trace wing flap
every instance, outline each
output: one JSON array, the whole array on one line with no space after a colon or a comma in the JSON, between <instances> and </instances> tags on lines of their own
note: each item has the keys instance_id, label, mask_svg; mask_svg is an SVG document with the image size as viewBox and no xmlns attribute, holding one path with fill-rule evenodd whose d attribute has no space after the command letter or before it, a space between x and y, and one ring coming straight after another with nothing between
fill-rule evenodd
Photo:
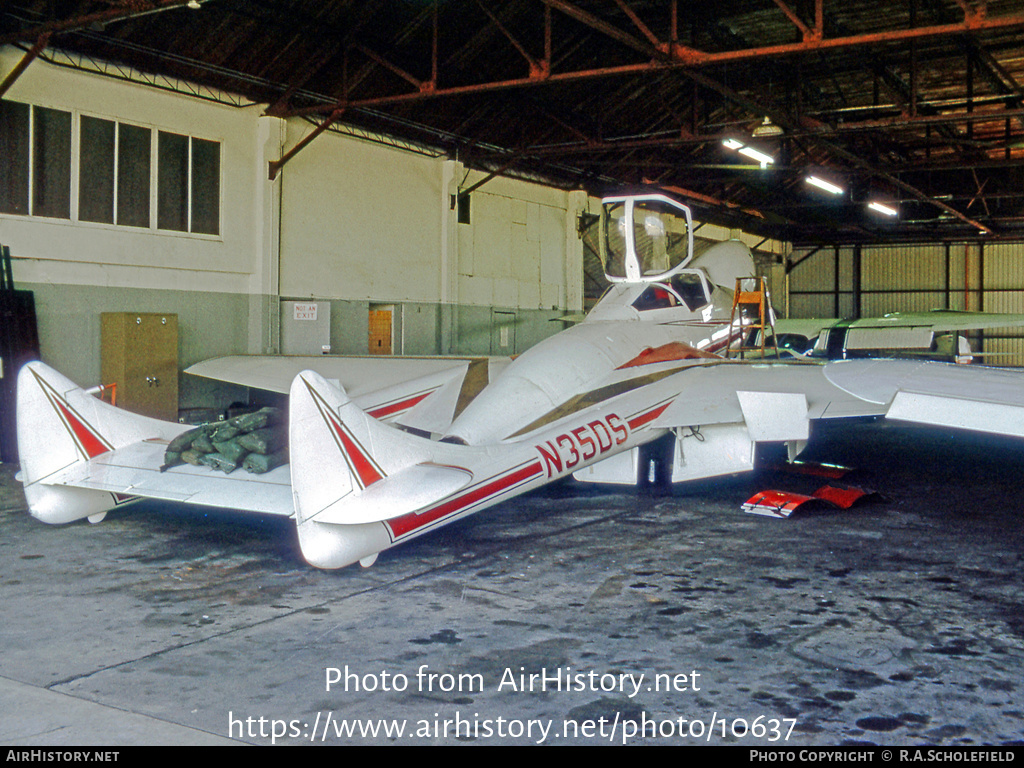
<instances>
[{"instance_id":1,"label":"wing flap","mask_svg":"<svg viewBox=\"0 0 1024 768\"><path fill-rule=\"evenodd\" d=\"M966 429L1010 436L1024 436L1024 406L1001 403L972 401L961 398L912 392L898 392L885 416L889 419L961 429Z\"/></svg>"},{"instance_id":2,"label":"wing flap","mask_svg":"<svg viewBox=\"0 0 1024 768\"><path fill-rule=\"evenodd\" d=\"M736 391L751 439L757 442L764 441L807 440L809 436L809 423L807 399L804 393Z\"/></svg>"},{"instance_id":3,"label":"wing flap","mask_svg":"<svg viewBox=\"0 0 1024 768\"><path fill-rule=\"evenodd\" d=\"M1014 436L1024 436L1024 379L1019 371L977 366L959 366L941 363L882 360L878 361L843 361L826 365L826 376L837 386L857 396L886 407L885 416L890 419Z\"/></svg>"}]
</instances>

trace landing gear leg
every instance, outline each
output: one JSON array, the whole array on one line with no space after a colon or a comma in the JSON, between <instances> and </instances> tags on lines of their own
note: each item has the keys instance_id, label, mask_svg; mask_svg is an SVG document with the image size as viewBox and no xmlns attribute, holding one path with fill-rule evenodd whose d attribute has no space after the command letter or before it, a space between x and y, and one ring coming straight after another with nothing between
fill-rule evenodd
<instances>
[{"instance_id":1,"label":"landing gear leg","mask_svg":"<svg viewBox=\"0 0 1024 768\"><path fill-rule=\"evenodd\" d=\"M675 434L669 433L658 439L639 448L639 454L637 488L642 493L653 495L667 495L672 493L672 475L673 457L675 446Z\"/></svg>"}]
</instances>

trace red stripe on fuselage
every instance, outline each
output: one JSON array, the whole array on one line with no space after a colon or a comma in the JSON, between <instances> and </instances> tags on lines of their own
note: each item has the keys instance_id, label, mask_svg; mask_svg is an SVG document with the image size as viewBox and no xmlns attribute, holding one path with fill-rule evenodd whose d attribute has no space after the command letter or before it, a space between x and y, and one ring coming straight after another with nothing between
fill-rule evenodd
<instances>
[{"instance_id":1,"label":"red stripe on fuselage","mask_svg":"<svg viewBox=\"0 0 1024 768\"><path fill-rule=\"evenodd\" d=\"M411 408L420 402L435 390L431 391L407 398L395 403L384 405L368 411L368 414L374 418L381 419L398 412Z\"/></svg>"},{"instance_id":2,"label":"red stripe on fuselage","mask_svg":"<svg viewBox=\"0 0 1024 768\"><path fill-rule=\"evenodd\" d=\"M634 417L627 422L631 431L636 429L649 423L662 414L668 407L672 403L668 402L647 412Z\"/></svg>"},{"instance_id":3,"label":"red stripe on fuselage","mask_svg":"<svg viewBox=\"0 0 1024 768\"><path fill-rule=\"evenodd\" d=\"M653 348L649 347L645 349L632 359L620 366L617 370L663 362L683 360L713 358L719 360L719 356L698 349L690 345L680 342L672 342Z\"/></svg>"},{"instance_id":4,"label":"red stripe on fuselage","mask_svg":"<svg viewBox=\"0 0 1024 768\"><path fill-rule=\"evenodd\" d=\"M424 512L411 513L385 521L385 525L389 528L393 540L399 538L436 522L441 519L461 512L469 507L491 498L524 481L532 479L542 473L542 466L538 460L504 476L485 482L454 498Z\"/></svg>"}]
</instances>

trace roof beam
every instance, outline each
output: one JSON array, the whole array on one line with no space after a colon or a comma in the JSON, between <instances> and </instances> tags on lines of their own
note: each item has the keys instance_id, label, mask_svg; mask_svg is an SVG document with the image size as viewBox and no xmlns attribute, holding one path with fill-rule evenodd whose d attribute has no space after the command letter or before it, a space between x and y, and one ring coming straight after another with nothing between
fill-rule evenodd
<instances>
[{"instance_id":1,"label":"roof beam","mask_svg":"<svg viewBox=\"0 0 1024 768\"><path fill-rule=\"evenodd\" d=\"M192 0L141 0L108 10L61 20L56 20L0 37L0 46L31 40L36 40L44 34L60 34L89 27L94 24L106 24L172 9L187 5Z\"/></svg>"},{"instance_id":2,"label":"roof beam","mask_svg":"<svg viewBox=\"0 0 1024 768\"><path fill-rule=\"evenodd\" d=\"M984 11L977 11L965 6L965 16L962 22L850 35L833 38L811 39L799 43L783 44L715 53L707 53L678 45L669 51L675 59L682 63L692 65L705 65L745 60L755 58L831 50L855 46L894 42L899 42L1024 25L1024 13L1009 14L989 18Z\"/></svg>"},{"instance_id":3,"label":"roof beam","mask_svg":"<svg viewBox=\"0 0 1024 768\"><path fill-rule=\"evenodd\" d=\"M620 9L628 16L633 23L650 42L653 46L659 46L663 44L658 37L654 35L627 3L623 0L614 0Z\"/></svg>"},{"instance_id":4,"label":"roof beam","mask_svg":"<svg viewBox=\"0 0 1024 768\"><path fill-rule=\"evenodd\" d=\"M0 85L0 100L4 95L27 68L31 63L46 47L50 38L50 33L43 33L39 38L31 49L27 51L20 61L11 71Z\"/></svg>"},{"instance_id":5,"label":"roof beam","mask_svg":"<svg viewBox=\"0 0 1024 768\"><path fill-rule=\"evenodd\" d=\"M639 52L647 54L658 51L656 47L639 39L611 24L600 19L570 3L565 0L541 0L546 5L562 12L586 25Z\"/></svg>"},{"instance_id":6,"label":"roof beam","mask_svg":"<svg viewBox=\"0 0 1024 768\"><path fill-rule=\"evenodd\" d=\"M840 37L813 41L708 53L670 43L655 46L589 14L564 0L541 0L547 5L565 13L651 59L638 63L568 72L553 72L547 75L516 78L445 88L436 88L428 92L387 94L314 106L288 111L287 116L331 113L337 106L374 107L420 100L492 92L547 83L560 83L634 74L647 74L662 69L689 69L692 77L693 68L721 63L902 41L963 34L978 30L1024 27L1024 13L990 17L976 13L967 14L963 22Z\"/></svg>"},{"instance_id":7,"label":"roof beam","mask_svg":"<svg viewBox=\"0 0 1024 768\"><path fill-rule=\"evenodd\" d=\"M419 91L424 92L432 92L434 88L434 81L422 81L386 59L378 53L359 43L353 43L352 48L359 51L373 61L397 75L408 82Z\"/></svg>"},{"instance_id":8,"label":"roof beam","mask_svg":"<svg viewBox=\"0 0 1024 768\"><path fill-rule=\"evenodd\" d=\"M520 54L526 60L528 64L531 75L541 75L549 72L550 65L550 61L547 57L547 50L545 58L541 61L537 61L526 49L508 30L482 0L476 0L480 8L490 19L492 23Z\"/></svg>"},{"instance_id":9,"label":"roof beam","mask_svg":"<svg viewBox=\"0 0 1024 768\"><path fill-rule=\"evenodd\" d=\"M998 111L917 116L913 118L900 117L856 122L850 121L835 125L817 124L802 128L796 127L786 133L791 138L812 138L833 137L857 132L889 129L898 127L940 125L965 122L1001 121L1008 118L1024 118L1024 109ZM694 135L684 131L628 139L593 139L565 126L580 136L581 142L535 146L530 149L529 155L539 157L547 155L572 155L618 151L624 149L680 146L715 141L721 137L717 134ZM965 168L963 162L952 165L914 165L912 169L929 168ZM1006 165L1005 160L991 161L992 166L1001 167ZM969 167L983 167L987 164L971 163ZM501 155L505 153L496 151L488 154Z\"/></svg>"},{"instance_id":10,"label":"roof beam","mask_svg":"<svg viewBox=\"0 0 1024 768\"><path fill-rule=\"evenodd\" d=\"M774 0L775 4L780 8L787 17L800 31L805 42L817 40L821 40L823 36L823 10L822 6L823 0L816 0L815 28L808 27L792 9L782 0Z\"/></svg>"},{"instance_id":11,"label":"roof beam","mask_svg":"<svg viewBox=\"0 0 1024 768\"><path fill-rule=\"evenodd\" d=\"M333 112L325 119L309 134L300 141L279 160L271 161L269 165L268 177L271 181L275 180L283 166L310 143L341 118L344 111L343 109L338 109Z\"/></svg>"}]
</instances>

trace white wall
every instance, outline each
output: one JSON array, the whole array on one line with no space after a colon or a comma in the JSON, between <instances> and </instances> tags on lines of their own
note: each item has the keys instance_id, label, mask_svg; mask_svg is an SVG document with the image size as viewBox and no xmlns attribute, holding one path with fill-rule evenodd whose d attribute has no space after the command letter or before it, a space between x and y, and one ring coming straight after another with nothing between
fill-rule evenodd
<instances>
[{"instance_id":1,"label":"white wall","mask_svg":"<svg viewBox=\"0 0 1024 768\"><path fill-rule=\"evenodd\" d=\"M528 309L577 308L581 305L582 249L573 245L580 195L508 178L493 178L470 195L470 224L459 224L450 197L476 183L484 174L466 171L459 163L380 145L327 132L291 159L282 171L281 294L290 297L460 304ZM313 129L302 121L289 121L286 152Z\"/></svg>"},{"instance_id":2,"label":"white wall","mask_svg":"<svg viewBox=\"0 0 1024 768\"><path fill-rule=\"evenodd\" d=\"M570 193L510 179L494 178L470 194L470 223L458 225L458 270L457 290L459 303L528 309L580 309L582 305L582 245L575 236L576 220L587 199L580 193ZM460 165L457 170L462 188L468 188L484 177L474 170L467 175Z\"/></svg>"},{"instance_id":3,"label":"white wall","mask_svg":"<svg viewBox=\"0 0 1024 768\"><path fill-rule=\"evenodd\" d=\"M383 301L439 301L441 228L440 160L327 132L321 135L292 158L282 169L281 260L281 295L298 298L373 299ZM286 150L297 144L313 127L302 121L289 121Z\"/></svg>"},{"instance_id":4,"label":"white wall","mask_svg":"<svg viewBox=\"0 0 1024 768\"><path fill-rule=\"evenodd\" d=\"M252 283L265 235L258 218L263 212L256 209L261 184L253 157L262 154L257 107L242 109L184 97L91 74L69 71L35 60L3 98L71 112L75 122L84 114L222 142L221 232L219 236L190 235L76 221L77 198L76 163L72 161L72 220L0 215L0 239L19 260L15 267L15 282L89 285L116 288L153 288L213 292L247 293L255 288ZM0 72L7 73L20 60L21 52L8 47L0 52ZM72 157L76 156L77 143L72 144Z\"/></svg>"}]
</instances>

